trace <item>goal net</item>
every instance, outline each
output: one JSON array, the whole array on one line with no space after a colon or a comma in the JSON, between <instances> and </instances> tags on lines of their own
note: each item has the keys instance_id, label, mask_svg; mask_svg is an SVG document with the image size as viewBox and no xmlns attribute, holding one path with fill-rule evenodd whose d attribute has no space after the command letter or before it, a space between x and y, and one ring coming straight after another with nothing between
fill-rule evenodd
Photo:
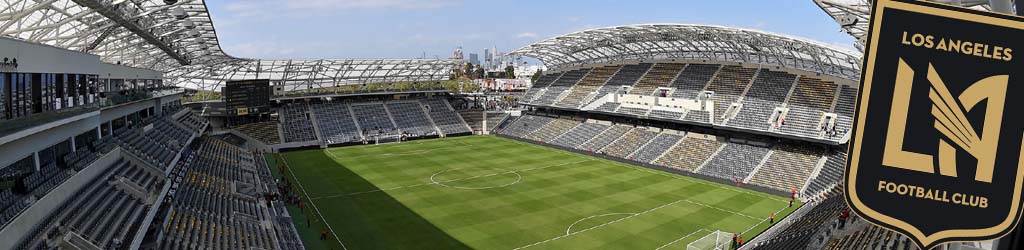
<instances>
[{"instance_id":1,"label":"goal net","mask_svg":"<svg viewBox=\"0 0 1024 250\"><path fill-rule=\"evenodd\" d=\"M371 141L374 144L380 144L397 143L401 143L402 136L399 134L383 134L381 135L372 136Z\"/></svg>"},{"instance_id":2,"label":"goal net","mask_svg":"<svg viewBox=\"0 0 1024 250\"><path fill-rule=\"evenodd\" d=\"M687 245L687 250L730 250L732 238L732 235L733 234L717 230L697 240L692 242Z\"/></svg>"}]
</instances>

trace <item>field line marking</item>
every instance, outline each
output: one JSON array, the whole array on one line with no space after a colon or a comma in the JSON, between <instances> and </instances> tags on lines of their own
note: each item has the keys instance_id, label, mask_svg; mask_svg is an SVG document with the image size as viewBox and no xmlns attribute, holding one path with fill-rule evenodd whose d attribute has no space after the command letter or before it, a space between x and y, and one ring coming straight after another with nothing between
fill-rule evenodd
<instances>
[{"instance_id":1,"label":"field line marking","mask_svg":"<svg viewBox=\"0 0 1024 250\"><path fill-rule=\"evenodd\" d=\"M337 241L341 245L343 249L348 250L344 243L340 239L340 238L333 229L333 228L324 217L313 200L309 196L301 182L294 173L287 162L286 158L283 154L279 154L283 163L286 165L288 170L291 174L292 178L303 192L304 196L306 196L310 203L316 211L318 216L321 219L331 232L331 233Z\"/></svg>"},{"instance_id":2,"label":"field line marking","mask_svg":"<svg viewBox=\"0 0 1024 250\"><path fill-rule=\"evenodd\" d=\"M728 210L713 206L704 203L692 201L690 200L683 200L689 203L714 209L721 211L726 212L756 220L761 220L761 218L752 216L740 212Z\"/></svg>"},{"instance_id":3,"label":"field line marking","mask_svg":"<svg viewBox=\"0 0 1024 250\"><path fill-rule=\"evenodd\" d=\"M681 180L712 186L714 185L708 181L687 179L680 175L655 170L611 160L598 158L593 156L568 151L557 148L547 147L542 146L513 139L508 139L521 144L531 145L530 146L541 148L557 150L566 154L573 154L578 157L588 158L596 160L601 160L609 162L613 165L616 165L633 169L670 177ZM720 188L740 193L744 193L765 198L772 200L789 203L788 201L772 196L756 193L741 189L738 189L728 185L718 183L714 183L720 185Z\"/></svg>"},{"instance_id":4,"label":"field line marking","mask_svg":"<svg viewBox=\"0 0 1024 250\"><path fill-rule=\"evenodd\" d=\"M488 174L484 175L461 178L443 181L435 181L431 178L430 182L417 184L379 189L332 195L316 197L310 197L314 200L333 198L347 196L386 191L409 188L430 185L438 185L442 183L473 179L505 174L512 173L516 173L543 169L562 166L582 163L591 161L593 160L587 159L588 160L583 160L559 164L538 167L520 170L512 170L504 172ZM440 172L447 171L448 170L443 170Z\"/></svg>"},{"instance_id":5,"label":"field line marking","mask_svg":"<svg viewBox=\"0 0 1024 250\"><path fill-rule=\"evenodd\" d=\"M471 190L475 190L497 188L505 187L513 185L518 183L524 178L520 174L515 171L509 171L504 169L496 168L491 168L494 169L503 170L506 172L500 173L494 173L480 176L476 176L439 182L434 179L437 175L447 172L455 170L466 169L464 168L458 168L454 169L450 169L442 170L430 176L429 179L431 183L437 185L449 188L462 189ZM466 179L474 179L480 177L484 177L500 175L506 174L511 172L517 176L516 180L511 183L501 185L485 187L468 187L452 186L443 183L456 181Z\"/></svg>"},{"instance_id":6,"label":"field line marking","mask_svg":"<svg viewBox=\"0 0 1024 250\"><path fill-rule=\"evenodd\" d=\"M527 245L515 248L513 250L523 249L538 245L563 238L582 233L595 229L599 228L622 221L628 219L648 213L662 208L676 204L684 200L678 200L673 202L669 203L630 215L630 216L625 217L611 221L575 232L559 236L542 241L537 242Z\"/></svg>"},{"instance_id":7,"label":"field line marking","mask_svg":"<svg viewBox=\"0 0 1024 250\"><path fill-rule=\"evenodd\" d=\"M421 145L427 143L427 141L433 141L431 140L415 140L417 141L403 143L393 144L376 144L358 145L360 150L364 152L371 148L389 146L395 147L409 145ZM440 148L436 149L429 149L432 150L438 150L450 148L456 148L474 146L473 144L467 143L462 139L467 137L456 137L458 138L444 139L451 141L460 143L463 146L457 146ZM413 152L425 151L423 150L417 150L408 152L396 153L374 154L349 157L347 158L359 158L372 156L393 155L407 155L407 153ZM342 147L338 147L334 148L325 148L324 150L328 152L332 156L336 159L339 158L332 149L337 149ZM412 153L415 154L420 154L418 153ZM424 153L426 152L419 152Z\"/></svg>"},{"instance_id":8,"label":"field line marking","mask_svg":"<svg viewBox=\"0 0 1024 250\"><path fill-rule=\"evenodd\" d=\"M656 250L660 250L676 243L679 241L689 237L699 232L704 231L711 233L712 231L702 228L697 230L679 238L661 246L655 249Z\"/></svg>"},{"instance_id":9,"label":"field line marking","mask_svg":"<svg viewBox=\"0 0 1024 250\"><path fill-rule=\"evenodd\" d=\"M740 233L740 235L744 234L752 230L756 227L764 223L770 219L768 218L762 218L759 223L753 225L744 231ZM783 206L783 207L775 212L775 214L778 214L785 210L786 209L790 207L788 206ZM780 221L781 221L786 218L780 218L779 222Z\"/></svg>"},{"instance_id":10,"label":"field line marking","mask_svg":"<svg viewBox=\"0 0 1024 250\"><path fill-rule=\"evenodd\" d=\"M355 159L371 157L388 156L395 156L414 155L432 152L434 151L441 150L453 149L457 148L470 147L474 145L463 145L461 146L454 146L439 148L412 151L399 153L395 153L373 154L356 156L348 157L340 157L336 155L333 151L327 150L333 158L338 159L344 158L345 159Z\"/></svg>"},{"instance_id":11,"label":"field line marking","mask_svg":"<svg viewBox=\"0 0 1024 250\"><path fill-rule=\"evenodd\" d=\"M676 201L633 214L632 215L591 227L575 232L569 233L567 228L567 234L541 241L531 244L513 249L516 250L527 248L545 243L563 238L581 233L602 227L651 212L659 209L677 204L681 202L685 202L689 203L717 209L726 212L754 219L759 219L754 217L740 213L719 208L698 202L696 202L686 199L681 199ZM754 226L759 225L768 219L766 218Z\"/></svg>"},{"instance_id":12,"label":"field line marking","mask_svg":"<svg viewBox=\"0 0 1024 250\"><path fill-rule=\"evenodd\" d=\"M594 215L583 218L578 220L570 225L566 230L566 235L570 235L571 233L571 229L577 224L585 220L607 216L618 215L633 215L636 213L608 213L606 214Z\"/></svg>"}]
</instances>

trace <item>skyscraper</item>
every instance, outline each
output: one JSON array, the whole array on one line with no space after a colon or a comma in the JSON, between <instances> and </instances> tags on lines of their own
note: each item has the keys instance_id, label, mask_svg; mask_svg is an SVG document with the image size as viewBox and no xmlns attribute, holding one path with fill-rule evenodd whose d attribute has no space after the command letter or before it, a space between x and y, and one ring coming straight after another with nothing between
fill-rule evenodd
<instances>
[{"instance_id":1,"label":"skyscraper","mask_svg":"<svg viewBox=\"0 0 1024 250\"><path fill-rule=\"evenodd\" d=\"M476 65L480 65L479 57L478 54L474 53L470 53L469 56L469 62L472 64Z\"/></svg>"},{"instance_id":2,"label":"skyscraper","mask_svg":"<svg viewBox=\"0 0 1024 250\"><path fill-rule=\"evenodd\" d=\"M484 51L484 62L483 67L485 70L490 69L493 61L492 53L491 55L490 50L485 48Z\"/></svg>"}]
</instances>

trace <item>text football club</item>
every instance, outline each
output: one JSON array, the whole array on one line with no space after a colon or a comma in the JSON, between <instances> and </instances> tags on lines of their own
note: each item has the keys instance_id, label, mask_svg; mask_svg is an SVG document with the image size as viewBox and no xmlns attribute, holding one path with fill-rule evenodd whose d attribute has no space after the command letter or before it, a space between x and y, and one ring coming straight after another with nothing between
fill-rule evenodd
<instances>
[{"instance_id":1,"label":"text football club","mask_svg":"<svg viewBox=\"0 0 1024 250\"><path fill-rule=\"evenodd\" d=\"M852 208L870 222L902 233L927 250L943 242L988 240L1003 236L1012 230L1020 219L1022 182L1024 178L1024 120L1013 110L1024 106L1024 66L1015 59L1015 45L1024 40L1024 19L927 2L896 0L879 0L874 4L865 53L863 72L845 182L847 201Z\"/></svg>"}]
</instances>

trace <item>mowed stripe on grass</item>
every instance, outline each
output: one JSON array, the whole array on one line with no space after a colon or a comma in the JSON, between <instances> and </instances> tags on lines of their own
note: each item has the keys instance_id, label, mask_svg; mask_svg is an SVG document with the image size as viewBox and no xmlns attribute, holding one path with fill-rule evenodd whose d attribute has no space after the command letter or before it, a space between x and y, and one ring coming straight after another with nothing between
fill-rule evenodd
<instances>
[{"instance_id":1,"label":"mowed stripe on grass","mask_svg":"<svg viewBox=\"0 0 1024 250\"><path fill-rule=\"evenodd\" d=\"M497 137L473 136L382 145L348 147L287 153L285 157L291 169L348 249L465 249L654 249L670 243L672 247L682 246L712 231L744 232L747 239L768 227L764 218L776 211L779 219L797 207L781 210L789 204L784 198L691 178L656 171L588 156Z\"/></svg>"}]
</instances>

